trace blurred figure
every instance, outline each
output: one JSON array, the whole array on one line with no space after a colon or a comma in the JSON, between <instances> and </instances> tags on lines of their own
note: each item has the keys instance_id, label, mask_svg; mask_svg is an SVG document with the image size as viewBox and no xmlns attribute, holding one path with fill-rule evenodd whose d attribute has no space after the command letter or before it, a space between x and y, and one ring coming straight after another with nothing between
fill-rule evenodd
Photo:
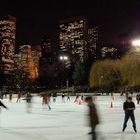
<instances>
[{"instance_id":1,"label":"blurred figure","mask_svg":"<svg viewBox=\"0 0 140 140\"><path fill-rule=\"evenodd\" d=\"M95 129L96 129L96 125L99 124L99 119L96 108L95 103L94 105L93 100L91 96L85 98L85 102L88 103L89 110L90 124L91 128L91 132L88 133L92 135L92 140L97 140Z\"/></svg>"},{"instance_id":2,"label":"blurred figure","mask_svg":"<svg viewBox=\"0 0 140 140\"><path fill-rule=\"evenodd\" d=\"M2 90L0 88L0 99L2 99Z\"/></svg>"},{"instance_id":3,"label":"blurred figure","mask_svg":"<svg viewBox=\"0 0 140 140\"><path fill-rule=\"evenodd\" d=\"M81 95L81 100L84 101L84 95Z\"/></svg>"},{"instance_id":4,"label":"blurred figure","mask_svg":"<svg viewBox=\"0 0 140 140\"><path fill-rule=\"evenodd\" d=\"M136 96L137 104L139 104L140 100L140 94L139 92Z\"/></svg>"},{"instance_id":5,"label":"blurred figure","mask_svg":"<svg viewBox=\"0 0 140 140\"><path fill-rule=\"evenodd\" d=\"M55 104L56 101L57 93L53 93L53 101Z\"/></svg>"},{"instance_id":6,"label":"blurred figure","mask_svg":"<svg viewBox=\"0 0 140 140\"><path fill-rule=\"evenodd\" d=\"M20 102L21 96L21 94L19 90L17 93L17 101L15 102Z\"/></svg>"},{"instance_id":7,"label":"blurred figure","mask_svg":"<svg viewBox=\"0 0 140 140\"><path fill-rule=\"evenodd\" d=\"M67 97L67 101L70 101L70 95L68 93Z\"/></svg>"},{"instance_id":8,"label":"blurred figure","mask_svg":"<svg viewBox=\"0 0 140 140\"><path fill-rule=\"evenodd\" d=\"M133 124L133 128L135 132L137 132L136 128L135 117L134 113L135 107L135 105L133 101L132 102L132 97L128 97L126 101L124 102L123 107L125 114L124 122L122 131L124 132L125 128L126 129L128 120L130 117Z\"/></svg>"},{"instance_id":9,"label":"blurred figure","mask_svg":"<svg viewBox=\"0 0 140 140\"><path fill-rule=\"evenodd\" d=\"M74 103L78 101L79 97L79 95L76 95L76 97Z\"/></svg>"},{"instance_id":10,"label":"blurred figure","mask_svg":"<svg viewBox=\"0 0 140 140\"><path fill-rule=\"evenodd\" d=\"M48 94L44 94L43 97L43 104L42 105L46 104L48 107L50 111L51 109L51 108L49 104L50 102L50 96Z\"/></svg>"},{"instance_id":11,"label":"blurred figure","mask_svg":"<svg viewBox=\"0 0 140 140\"><path fill-rule=\"evenodd\" d=\"M26 105L27 113L31 113L31 110L32 106L31 105L32 101L32 97L31 93L28 92L26 96L26 101L27 107Z\"/></svg>"},{"instance_id":12,"label":"blurred figure","mask_svg":"<svg viewBox=\"0 0 140 140\"><path fill-rule=\"evenodd\" d=\"M65 94L63 92L62 97L62 102L65 102Z\"/></svg>"},{"instance_id":13,"label":"blurred figure","mask_svg":"<svg viewBox=\"0 0 140 140\"><path fill-rule=\"evenodd\" d=\"M1 101L0 99L0 107L4 107L3 108L8 109ZM0 108L0 109L1 109L1 108Z\"/></svg>"},{"instance_id":14,"label":"blurred figure","mask_svg":"<svg viewBox=\"0 0 140 140\"><path fill-rule=\"evenodd\" d=\"M126 100L129 96L129 91L126 91L125 94Z\"/></svg>"},{"instance_id":15,"label":"blurred figure","mask_svg":"<svg viewBox=\"0 0 140 140\"><path fill-rule=\"evenodd\" d=\"M49 102L51 102L51 100L52 94L50 92L48 95L49 98L48 99Z\"/></svg>"},{"instance_id":16,"label":"blurred figure","mask_svg":"<svg viewBox=\"0 0 140 140\"><path fill-rule=\"evenodd\" d=\"M12 92L13 91L9 91L9 100L11 103L12 100L12 95L13 97Z\"/></svg>"}]
</instances>

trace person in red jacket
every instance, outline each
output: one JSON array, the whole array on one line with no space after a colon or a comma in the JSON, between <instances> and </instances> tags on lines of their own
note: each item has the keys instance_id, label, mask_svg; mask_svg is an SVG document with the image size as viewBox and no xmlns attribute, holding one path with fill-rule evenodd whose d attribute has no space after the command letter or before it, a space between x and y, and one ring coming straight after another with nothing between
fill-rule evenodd
<instances>
[{"instance_id":1,"label":"person in red jacket","mask_svg":"<svg viewBox=\"0 0 140 140\"><path fill-rule=\"evenodd\" d=\"M49 94L44 94L43 96L43 100L42 104L46 104L48 107L50 111L51 109L51 108L49 104L50 100L50 96L47 95Z\"/></svg>"}]
</instances>

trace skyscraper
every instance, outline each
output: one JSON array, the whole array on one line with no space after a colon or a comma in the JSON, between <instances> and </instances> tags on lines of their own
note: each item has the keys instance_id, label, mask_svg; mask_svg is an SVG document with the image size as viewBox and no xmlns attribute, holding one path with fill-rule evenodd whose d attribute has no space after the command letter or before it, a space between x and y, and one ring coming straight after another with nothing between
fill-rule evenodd
<instances>
[{"instance_id":1,"label":"skyscraper","mask_svg":"<svg viewBox=\"0 0 140 140\"><path fill-rule=\"evenodd\" d=\"M14 61L15 45L16 29L16 20L15 18L10 16L8 16L0 18L0 73L4 74L8 74L14 70Z\"/></svg>"},{"instance_id":2,"label":"skyscraper","mask_svg":"<svg viewBox=\"0 0 140 140\"><path fill-rule=\"evenodd\" d=\"M72 59L74 55L75 56L77 61L77 57L82 61L84 61L88 59L90 53L91 56L91 54L95 55L96 52L99 48L98 27L89 28L88 23L88 21L86 17L74 17L72 18L71 18L60 21L59 26L59 40L60 52L63 53L67 53Z\"/></svg>"},{"instance_id":3,"label":"skyscraper","mask_svg":"<svg viewBox=\"0 0 140 140\"><path fill-rule=\"evenodd\" d=\"M14 17L10 16L4 16L6 17L1 17L0 20L0 84L1 86L6 85L7 85L10 77L10 74L13 72L14 68L14 60L15 46L16 30L16 19Z\"/></svg>"},{"instance_id":4,"label":"skyscraper","mask_svg":"<svg viewBox=\"0 0 140 140\"><path fill-rule=\"evenodd\" d=\"M28 76L29 78L34 80L38 75L37 71L38 72L34 62L33 59L33 55L34 53L32 54L31 46L29 45L23 45L18 48L20 48L19 57L20 55L18 64L19 68L23 69L24 71L28 73Z\"/></svg>"},{"instance_id":5,"label":"skyscraper","mask_svg":"<svg viewBox=\"0 0 140 140\"><path fill-rule=\"evenodd\" d=\"M77 55L82 62L85 58L87 54L85 53L88 51L86 51L87 29L87 19L84 17L73 17L75 18L71 18L64 20L60 21L59 28L59 36L60 48L60 52L63 53L70 53L70 55Z\"/></svg>"},{"instance_id":6,"label":"skyscraper","mask_svg":"<svg viewBox=\"0 0 140 140\"><path fill-rule=\"evenodd\" d=\"M95 27L88 28L88 41L87 45L88 51L88 55L89 55L95 58L98 58L100 54L99 51L100 51L99 44L99 28L97 26L93 26Z\"/></svg>"}]
</instances>

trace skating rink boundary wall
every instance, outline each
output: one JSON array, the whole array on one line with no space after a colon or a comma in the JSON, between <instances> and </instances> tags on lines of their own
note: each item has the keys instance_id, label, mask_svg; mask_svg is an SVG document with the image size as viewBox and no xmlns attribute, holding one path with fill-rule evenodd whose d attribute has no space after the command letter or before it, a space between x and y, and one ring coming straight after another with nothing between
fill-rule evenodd
<instances>
[{"instance_id":1,"label":"skating rink boundary wall","mask_svg":"<svg viewBox=\"0 0 140 140\"><path fill-rule=\"evenodd\" d=\"M64 94L67 96L69 94L71 96L78 96L76 95L83 96L81 95L86 96L109 96L120 97L121 95L121 93L65 93ZM42 92L40 93L31 93L33 97L40 96L42 96L40 95L47 92ZM12 98L16 98L19 96L16 94L12 94ZM4 95L4 98L9 98L9 94L5 94L7 95ZM57 96L60 96L64 93L61 93L57 93ZM137 93L134 93L129 96L136 96ZM125 96L125 94L122 95Z\"/></svg>"}]
</instances>

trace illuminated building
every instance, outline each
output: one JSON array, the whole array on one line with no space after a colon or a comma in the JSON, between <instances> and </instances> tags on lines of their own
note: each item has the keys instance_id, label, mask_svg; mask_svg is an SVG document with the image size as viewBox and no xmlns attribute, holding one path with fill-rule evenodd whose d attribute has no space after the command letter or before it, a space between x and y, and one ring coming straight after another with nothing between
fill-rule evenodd
<instances>
[{"instance_id":1,"label":"illuminated building","mask_svg":"<svg viewBox=\"0 0 140 140\"><path fill-rule=\"evenodd\" d=\"M71 58L76 57L75 61L76 59L77 61L77 57L82 61L88 60L89 54L94 56L96 52L99 48L99 46L98 27L89 28L88 26L88 22L87 18L83 17L74 17L72 18L71 18L60 21L59 26L59 42L60 52L63 53L70 55Z\"/></svg>"},{"instance_id":2,"label":"illuminated building","mask_svg":"<svg viewBox=\"0 0 140 140\"><path fill-rule=\"evenodd\" d=\"M99 42L99 30L97 26L96 26L92 28L88 28L88 44L87 42L88 49L88 53L91 57L91 55L95 58L99 58L100 53Z\"/></svg>"},{"instance_id":3,"label":"illuminated building","mask_svg":"<svg viewBox=\"0 0 140 140\"><path fill-rule=\"evenodd\" d=\"M86 50L87 31L87 19L83 17L79 17L77 18L72 18L60 21L59 28L59 37L60 47L60 51L64 53L70 52L72 56L73 55L78 55L81 61L85 60L84 59L87 55L85 50Z\"/></svg>"},{"instance_id":4,"label":"illuminated building","mask_svg":"<svg viewBox=\"0 0 140 140\"><path fill-rule=\"evenodd\" d=\"M101 50L101 54L103 59L106 58L115 58L119 57L118 52L120 50L116 49L119 48L112 45L104 45Z\"/></svg>"},{"instance_id":5,"label":"illuminated building","mask_svg":"<svg viewBox=\"0 0 140 140\"><path fill-rule=\"evenodd\" d=\"M39 56L41 55L34 50L34 51L31 50L31 46L29 45L23 45L19 47L20 51L18 55L19 56L18 61L18 67L25 70L25 72L27 72L29 76L29 78L34 80L35 79L38 77L38 68L39 58L37 57L41 57Z\"/></svg>"},{"instance_id":6,"label":"illuminated building","mask_svg":"<svg viewBox=\"0 0 140 140\"><path fill-rule=\"evenodd\" d=\"M0 73L3 74L11 74L9 73L13 72L14 68L14 58L15 44L16 28L16 20L15 18L10 16L8 16L0 18L0 53L1 51L0 56Z\"/></svg>"},{"instance_id":7,"label":"illuminated building","mask_svg":"<svg viewBox=\"0 0 140 140\"><path fill-rule=\"evenodd\" d=\"M31 48L32 53L32 57L35 68L35 78L38 78L39 76L39 62L42 55L42 50L40 45L35 45L37 46L32 46L32 50Z\"/></svg>"}]
</instances>

